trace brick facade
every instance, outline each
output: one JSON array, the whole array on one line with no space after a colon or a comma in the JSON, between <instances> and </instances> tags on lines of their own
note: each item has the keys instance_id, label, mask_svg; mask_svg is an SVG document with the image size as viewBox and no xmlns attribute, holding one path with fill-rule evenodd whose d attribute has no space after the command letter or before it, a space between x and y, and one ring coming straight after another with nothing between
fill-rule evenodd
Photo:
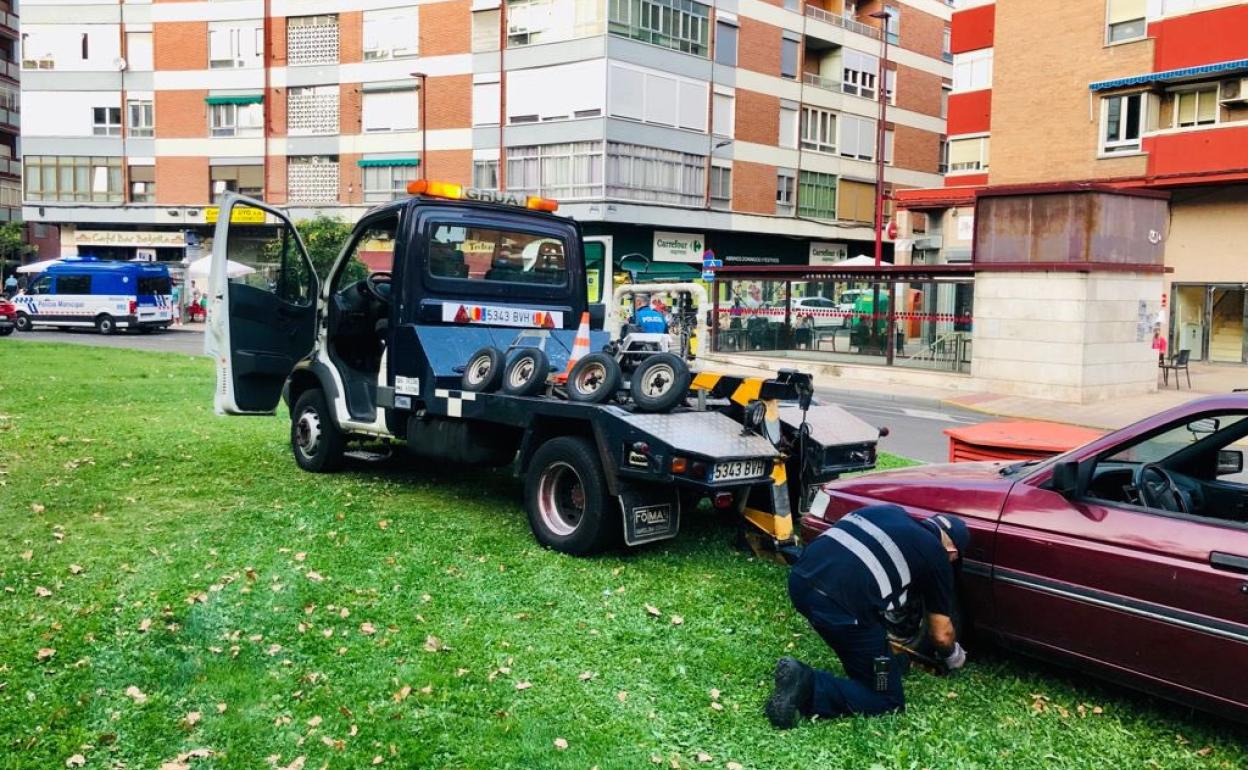
<instances>
[{"instance_id":1,"label":"brick facade","mask_svg":"<svg viewBox=\"0 0 1248 770\"><path fill-rule=\"evenodd\" d=\"M472 110L472 75L456 75L441 77L429 77L427 83L428 91L425 106L428 113L426 125L429 130L460 128L471 124Z\"/></svg>"},{"instance_id":2,"label":"brick facade","mask_svg":"<svg viewBox=\"0 0 1248 770\"><path fill-rule=\"evenodd\" d=\"M446 2L428 3L419 6L419 49L422 56L431 56L463 53L470 50L471 38L471 0L450 0Z\"/></svg>"},{"instance_id":3,"label":"brick facade","mask_svg":"<svg viewBox=\"0 0 1248 770\"><path fill-rule=\"evenodd\" d=\"M940 163L939 135L919 129L899 124L889 126L894 130L893 165L898 168L929 172Z\"/></svg>"},{"instance_id":4,"label":"brick facade","mask_svg":"<svg viewBox=\"0 0 1248 770\"><path fill-rule=\"evenodd\" d=\"M203 205L207 200L210 190L209 164L207 157L167 156L156 157L156 196L158 204L181 205Z\"/></svg>"},{"instance_id":5,"label":"brick facade","mask_svg":"<svg viewBox=\"0 0 1248 770\"><path fill-rule=\"evenodd\" d=\"M156 71L187 70L202 70L208 66L208 22L161 22L153 25L153 63Z\"/></svg>"},{"instance_id":6,"label":"brick facade","mask_svg":"<svg viewBox=\"0 0 1248 770\"><path fill-rule=\"evenodd\" d=\"M283 155L275 155L269 157L267 176L265 180L265 201L272 204L282 205L288 202L287 158Z\"/></svg>"},{"instance_id":7,"label":"brick facade","mask_svg":"<svg viewBox=\"0 0 1248 770\"><path fill-rule=\"evenodd\" d=\"M359 11L353 12L340 12L338 17L339 29L339 52L340 62L344 64L363 62L363 13Z\"/></svg>"},{"instance_id":8,"label":"brick facade","mask_svg":"<svg viewBox=\"0 0 1248 770\"><path fill-rule=\"evenodd\" d=\"M339 133L345 135L353 135L362 133L362 98L361 83L344 83L339 85Z\"/></svg>"},{"instance_id":9,"label":"brick facade","mask_svg":"<svg viewBox=\"0 0 1248 770\"><path fill-rule=\"evenodd\" d=\"M154 95L155 134L162 138L199 138L208 137L208 109L205 100L208 94L207 90L157 90Z\"/></svg>"},{"instance_id":10,"label":"brick facade","mask_svg":"<svg viewBox=\"0 0 1248 770\"><path fill-rule=\"evenodd\" d=\"M446 181L459 184L470 185L472 181L472 162L473 154L471 150L430 150L428 154L426 173L428 178Z\"/></svg>"},{"instance_id":11,"label":"brick facade","mask_svg":"<svg viewBox=\"0 0 1248 770\"><path fill-rule=\"evenodd\" d=\"M776 179L776 166L736 160L733 165L732 176L732 209L736 211L771 215L775 213Z\"/></svg>"},{"instance_id":12,"label":"brick facade","mask_svg":"<svg viewBox=\"0 0 1248 770\"><path fill-rule=\"evenodd\" d=\"M778 76L780 72L781 60L781 40L782 34L780 28L746 17L741 17L739 21L738 56L738 67L769 75Z\"/></svg>"},{"instance_id":13,"label":"brick facade","mask_svg":"<svg viewBox=\"0 0 1248 770\"><path fill-rule=\"evenodd\" d=\"M896 107L931 116L940 117L943 79L938 75L899 64L895 66L896 72Z\"/></svg>"},{"instance_id":14,"label":"brick facade","mask_svg":"<svg viewBox=\"0 0 1248 770\"><path fill-rule=\"evenodd\" d=\"M742 141L768 145L778 145L779 131L779 118L780 100L776 96L738 88L736 92L735 138Z\"/></svg>"}]
</instances>

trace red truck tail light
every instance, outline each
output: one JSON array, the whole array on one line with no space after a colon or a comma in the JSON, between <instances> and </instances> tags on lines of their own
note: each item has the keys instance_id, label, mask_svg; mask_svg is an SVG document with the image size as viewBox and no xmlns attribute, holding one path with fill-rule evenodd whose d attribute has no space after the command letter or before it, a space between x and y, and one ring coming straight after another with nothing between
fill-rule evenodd
<instances>
[{"instance_id":1,"label":"red truck tail light","mask_svg":"<svg viewBox=\"0 0 1248 770\"><path fill-rule=\"evenodd\" d=\"M128 304L128 315L135 315L137 312L137 300L130 300Z\"/></svg>"}]
</instances>

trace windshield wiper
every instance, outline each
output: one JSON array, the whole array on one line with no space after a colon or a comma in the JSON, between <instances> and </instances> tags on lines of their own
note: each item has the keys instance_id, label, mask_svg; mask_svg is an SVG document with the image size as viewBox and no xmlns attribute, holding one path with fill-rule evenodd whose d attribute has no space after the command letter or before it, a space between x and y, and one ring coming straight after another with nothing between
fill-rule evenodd
<instances>
[{"instance_id":1,"label":"windshield wiper","mask_svg":"<svg viewBox=\"0 0 1248 770\"><path fill-rule=\"evenodd\" d=\"M1006 476L1012 475L1025 468L1038 464L1041 460L1029 460L1013 463L1001 468L999 471L999 475Z\"/></svg>"}]
</instances>

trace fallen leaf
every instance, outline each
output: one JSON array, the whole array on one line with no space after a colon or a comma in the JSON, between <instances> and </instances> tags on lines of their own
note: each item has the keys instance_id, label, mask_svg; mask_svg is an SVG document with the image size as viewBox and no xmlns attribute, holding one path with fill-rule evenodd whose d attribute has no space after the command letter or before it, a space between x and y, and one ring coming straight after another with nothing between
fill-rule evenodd
<instances>
[{"instance_id":1,"label":"fallen leaf","mask_svg":"<svg viewBox=\"0 0 1248 770\"><path fill-rule=\"evenodd\" d=\"M595 677L596 675L594 672L586 671L581 673L577 678L581 681L587 681Z\"/></svg>"},{"instance_id":2,"label":"fallen leaf","mask_svg":"<svg viewBox=\"0 0 1248 770\"><path fill-rule=\"evenodd\" d=\"M86 758L81 754L74 754L67 759L65 763L67 767L75 768L84 766L86 762Z\"/></svg>"},{"instance_id":3,"label":"fallen leaf","mask_svg":"<svg viewBox=\"0 0 1248 770\"><path fill-rule=\"evenodd\" d=\"M1104 713L1104 709L1099 706L1094 706L1091 710L1094 715L1100 715Z\"/></svg>"},{"instance_id":4,"label":"fallen leaf","mask_svg":"<svg viewBox=\"0 0 1248 770\"><path fill-rule=\"evenodd\" d=\"M426 639L423 647L424 651L434 653L449 649L442 641L439 637L430 634Z\"/></svg>"},{"instance_id":5,"label":"fallen leaf","mask_svg":"<svg viewBox=\"0 0 1248 770\"><path fill-rule=\"evenodd\" d=\"M466 668L457 668L455 672L455 677L461 677L471 672Z\"/></svg>"},{"instance_id":6,"label":"fallen leaf","mask_svg":"<svg viewBox=\"0 0 1248 770\"><path fill-rule=\"evenodd\" d=\"M319 573L310 569L305 575L306 578L314 582L320 582L324 580L324 577Z\"/></svg>"},{"instance_id":7,"label":"fallen leaf","mask_svg":"<svg viewBox=\"0 0 1248 770\"><path fill-rule=\"evenodd\" d=\"M395 702L401 702L406 699L410 694L413 688L409 685L405 685L392 695L392 700Z\"/></svg>"},{"instance_id":8,"label":"fallen leaf","mask_svg":"<svg viewBox=\"0 0 1248 770\"><path fill-rule=\"evenodd\" d=\"M734 761L729 761L725 766L727 770L744 770L743 765L739 763Z\"/></svg>"},{"instance_id":9,"label":"fallen leaf","mask_svg":"<svg viewBox=\"0 0 1248 770\"><path fill-rule=\"evenodd\" d=\"M314 728L318 727L323 721L322 717L318 715L307 720L306 723L309 727Z\"/></svg>"},{"instance_id":10,"label":"fallen leaf","mask_svg":"<svg viewBox=\"0 0 1248 770\"><path fill-rule=\"evenodd\" d=\"M276 770L302 770L306 762L306 756L299 756L288 765Z\"/></svg>"},{"instance_id":11,"label":"fallen leaf","mask_svg":"<svg viewBox=\"0 0 1248 770\"><path fill-rule=\"evenodd\" d=\"M27 550L21 553L21 558L25 561L30 561L33 557L33 550Z\"/></svg>"},{"instance_id":12,"label":"fallen leaf","mask_svg":"<svg viewBox=\"0 0 1248 770\"><path fill-rule=\"evenodd\" d=\"M84 571L83 567L77 564L71 564L68 569L70 573L76 575L80 574Z\"/></svg>"},{"instance_id":13,"label":"fallen leaf","mask_svg":"<svg viewBox=\"0 0 1248 770\"><path fill-rule=\"evenodd\" d=\"M522 681L515 684L515 690L527 690L533 686L530 682L526 681Z\"/></svg>"},{"instance_id":14,"label":"fallen leaf","mask_svg":"<svg viewBox=\"0 0 1248 770\"><path fill-rule=\"evenodd\" d=\"M954 691L950 691L946 693L946 699L955 699L958 697L958 693Z\"/></svg>"},{"instance_id":15,"label":"fallen leaf","mask_svg":"<svg viewBox=\"0 0 1248 770\"><path fill-rule=\"evenodd\" d=\"M721 703L717 701L713 701L709 706L714 710L719 711L723 711L724 707Z\"/></svg>"},{"instance_id":16,"label":"fallen leaf","mask_svg":"<svg viewBox=\"0 0 1248 770\"><path fill-rule=\"evenodd\" d=\"M1212 746L1207 746L1201 749L1200 749L1195 752L1196 755L1202 757L1208 756L1213 750Z\"/></svg>"},{"instance_id":17,"label":"fallen leaf","mask_svg":"<svg viewBox=\"0 0 1248 770\"><path fill-rule=\"evenodd\" d=\"M49 659L56 654L56 650L53 648L40 648L37 653L37 661L43 661Z\"/></svg>"},{"instance_id":18,"label":"fallen leaf","mask_svg":"<svg viewBox=\"0 0 1248 770\"><path fill-rule=\"evenodd\" d=\"M708 763L713 761L713 757L709 754L705 752L700 751L695 754L695 758L697 762L702 763Z\"/></svg>"},{"instance_id":19,"label":"fallen leaf","mask_svg":"<svg viewBox=\"0 0 1248 770\"><path fill-rule=\"evenodd\" d=\"M419 693L425 695L431 695L433 691L433 687L432 684L428 684L424 687L420 688Z\"/></svg>"},{"instance_id":20,"label":"fallen leaf","mask_svg":"<svg viewBox=\"0 0 1248 770\"><path fill-rule=\"evenodd\" d=\"M650 604L646 604L645 609L648 614L654 617L660 617L661 613L658 608Z\"/></svg>"},{"instance_id":21,"label":"fallen leaf","mask_svg":"<svg viewBox=\"0 0 1248 770\"><path fill-rule=\"evenodd\" d=\"M149 618L145 618L141 620L138 627L140 632L147 632L150 628L152 624L152 620Z\"/></svg>"},{"instance_id":22,"label":"fallen leaf","mask_svg":"<svg viewBox=\"0 0 1248 770\"><path fill-rule=\"evenodd\" d=\"M375 626L369 622L365 622L360 625L360 632L365 635L371 635L375 634L376 630Z\"/></svg>"},{"instance_id":23,"label":"fallen leaf","mask_svg":"<svg viewBox=\"0 0 1248 770\"><path fill-rule=\"evenodd\" d=\"M721 694L720 690L716 688L712 688L709 692L710 696L713 700L718 700Z\"/></svg>"},{"instance_id":24,"label":"fallen leaf","mask_svg":"<svg viewBox=\"0 0 1248 770\"><path fill-rule=\"evenodd\" d=\"M683 617L679 615L671 615L671 625L682 625L684 621Z\"/></svg>"},{"instance_id":25,"label":"fallen leaf","mask_svg":"<svg viewBox=\"0 0 1248 770\"><path fill-rule=\"evenodd\" d=\"M127 697L129 697L137 704L141 704L145 703L147 699L147 695L140 690L137 686L132 685L127 687L124 693Z\"/></svg>"},{"instance_id":26,"label":"fallen leaf","mask_svg":"<svg viewBox=\"0 0 1248 770\"><path fill-rule=\"evenodd\" d=\"M378 527L383 530L388 528L389 524L389 520L378 520Z\"/></svg>"},{"instance_id":27,"label":"fallen leaf","mask_svg":"<svg viewBox=\"0 0 1248 770\"><path fill-rule=\"evenodd\" d=\"M628 697L628 691L621 691L617 692L617 699L622 703L626 701Z\"/></svg>"},{"instance_id":28,"label":"fallen leaf","mask_svg":"<svg viewBox=\"0 0 1248 770\"><path fill-rule=\"evenodd\" d=\"M192 727L198 723L202 718L202 713L198 711L192 711L187 713L184 719L185 724L189 727Z\"/></svg>"},{"instance_id":29,"label":"fallen leaf","mask_svg":"<svg viewBox=\"0 0 1248 770\"><path fill-rule=\"evenodd\" d=\"M385 761L381 755L377 755L373 757L371 764L374 765L380 765Z\"/></svg>"},{"instance_id":30,"label":"fallen leaf","mask_svg":"<svg viewBox=\"0 0 1248 770\"><path fill-rule=\"evenodd\" d=\"M43 598L49 597L52 595L52 591L43 586L36 586L35 590L34 592L36 596Z\"/></svg>"},{"instance_id":31,"label":"fallen leaf","mask_svg":"<svg viewBox=\"0 0 1248 770\"><path fill-rule=\"evenodd\" d=\"M217 713L222 714L228 709L227 704L223 702L216 704Z\"/></svg>"},{"instance_id":32,"label":"fallen leaf","mask_svg":"<svg viewBox=\"0 0 1248 770\"><path fill-rule=\"evenodd\" d=\"M45 506L41 504L37 503L31 503L31 509L35 514L39 514L45 512Z\"/></svg>"},{"instance_id":33,"label":"fallen leaf","mask_svg":"<svg viewBox=\"0 0 1248 770\"><path fill-rule=\"evenodd\" d=\"M557 737L553 742L556 749L561 750L566 750L569 744L567 740L561 737Z\"/></svg>"},{"instance_id":34,"label":"fallen leaf","mask_svg":"<svg viewBox=\"0 0 1248 770\"><path fill-rule=\"evenodd\" d=\"M294 559L299 562L305 561L306 557L306 552L298 552L294 554Z\"/></svg>"}]
</instances>

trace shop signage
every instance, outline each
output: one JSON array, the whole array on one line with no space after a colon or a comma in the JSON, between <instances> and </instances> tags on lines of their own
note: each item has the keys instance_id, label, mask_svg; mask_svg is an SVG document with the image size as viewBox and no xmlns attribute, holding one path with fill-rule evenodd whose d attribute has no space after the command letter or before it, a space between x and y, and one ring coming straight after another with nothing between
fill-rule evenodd
<instances>
[{"instance_id":1,"label":"shop signage","mask_svg":"<svg viewBox=\"0 0 1248 770\"><path fill-rule=\"evenodd\" d=\"M704 235L700 234L659 231L655 230L653 238L653 261L658 262L698 263L702 262L705 242Z\"/></svg>"},{"instance_id":2,"label":"shop signage","mask_svg":"<svg viewBox=\"0 0 1248 770\"><path fill-rule=\"evenodd\" d=\"M847 243L824 242L812 241L809 247L809 265L814 266L821 266L832 265L843 261L848 258L848 247Z\"/></svg>"},{"instance_id":3,"label":"shop signage","mask_svg":"<svg viewBox=\"0 0 1248 770\"><path fill-rule=\"evenodd\" d=\"M100 231L76 230L72 237L73 244L80 247L91 246L145 247L149 248L162 247L173 247L180 248L186 245L185 234L181 231Z\"/></svg>"},{"instance_id":4,"label":"shop signage","mask_svg":"<svg viewBox=\"0 0 1248 770\"><path fill-rule=\"evenodd\" d=\"M266 220L265 212L260 209L244 206L236 206L231 209L230 223L235 224L264 224ZM219 220L220 207L213 206L204 208L205 223L214 224Z\"/></svg>"}]
</instances>

